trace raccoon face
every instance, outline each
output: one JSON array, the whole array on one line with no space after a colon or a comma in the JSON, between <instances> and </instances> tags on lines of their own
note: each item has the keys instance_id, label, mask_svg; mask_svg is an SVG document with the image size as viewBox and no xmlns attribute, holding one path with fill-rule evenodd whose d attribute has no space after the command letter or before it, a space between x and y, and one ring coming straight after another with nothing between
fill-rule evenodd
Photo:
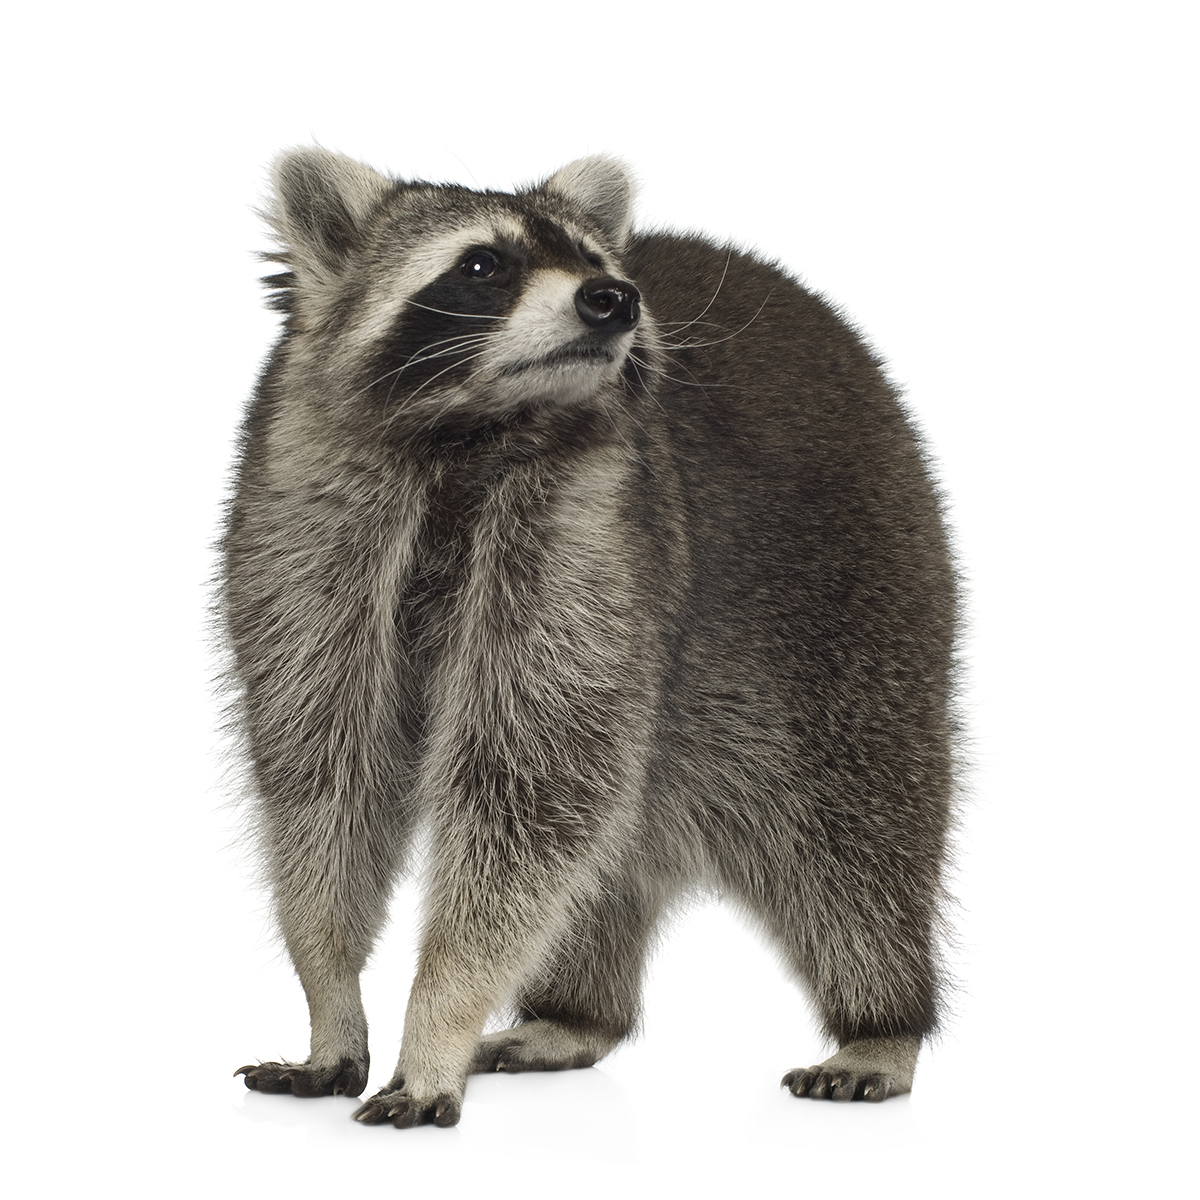
<instances>
[{"instance_id":1,"label":"raccoon face","mask_svg":"<svg viewBox=\"0 0 1200 1200\"><path fill-rule=\"evenodd\" d=\"M380 304L393 312L386 332L374 341L368 367L376 397L389 406L457 405L498 413L531 403L577 403L593 397L607 385L618 385L642 315L638 288L615 273L620 264L586 233L533 211L510 211L484 229L491 236L478 238L479 230L465 230L446 247L443 271L392 305Z\"/></svg>"},{"instance_id":2,"label":"raccoon face","mask_svg":"<svg viewBox=\"0 0 1200 1200\"><path fill-rule=\"evenodd\" d=\"M314 347L308 357L357 400L382 410L389 422L427 428L443 419L494 419L526 406L619 402L638 338L646 339L648 323L637 287L623 276L619 254L628 236L632 191L625 169L610 159L595 158L573 163L540 185L511 196L450 187L389 182L360 164L325 151L303 150L286 155L276 167L277 204L272 217L288 248L275 258L291 268L289 307L293 334Z\"/></svg>"}]
</instances>

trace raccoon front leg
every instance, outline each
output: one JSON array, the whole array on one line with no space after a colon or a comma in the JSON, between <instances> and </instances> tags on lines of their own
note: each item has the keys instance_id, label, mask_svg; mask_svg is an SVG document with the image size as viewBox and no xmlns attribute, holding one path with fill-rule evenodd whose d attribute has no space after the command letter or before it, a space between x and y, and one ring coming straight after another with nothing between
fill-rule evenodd
<instances>
[{"instance_id":1,"label":"raccoon front leg","mask_svg":"<svg viewBox=\"0 0 1200 1200\"><path fill-rule=\"evenodd\" d=\"M405 1019L403 1046L390 1083L355 1113L356 1119L369 1124L389 1122L400 1128L426 1123L452 1125L458 1122L465 1083L485 1020L534 963L545 942L561 930L561 911L568 906L569 883L560 877L552 891L543 869L540 884L528 888L497 863L496 869L485 874L469 871L469 883L455 895L440 894L432 904ZM460 859L455 867L467 865Z\"/></svg>"},{"instance_id":2,"label":"raccoon front leg","mask_svg":"<svg viewBox=\"0 0 1200 1200\"><path fill-rule=\"evenodd\" d=\"M310 1054L303 1063L268 1063L240 1068L248 1088L306 1096L363 1092L368 1065L367 1033L358 979L382 921L412 814L403 801L411 735L404 725L403 656L397 633L394 600L406 571L421 505L414 502L387 521L370 495L357 512L350 504L317 504L308 494L240 493L227 540L226 618L236 658L236 678L243 688L242 718L258 795L257 830L278 924L308 1000L312 1032Z\"/></svg>"},{"instance_id":3,"label":"raccoon front leg","mask_svg":"<svg viewBox=\"0 0 1200 1200\"><path fill-rule=\"evenodd\" d=\"M473 1069L483 1024L502 1002L535 973L567 931L574 913L593 889L602 836L587 839L565 856L549 828L535 820L514 839L498 803L496 823L486 822L474 804L469 841L444 829L443 838L451 841L435 866L422 947L406 1015L402 1050L391 1082L354 1115L368 1124L390 1122L400 1128L425 1123L452 1125L458 1121L467 1076ZM597 1027L583 1037L592 1042L595 1058L618 1040L620 1021L596 1041ZM603 799L594 796L587 810L603 811ZM567 1054L575 1051L560 1042Z\"/></svg>"},{"instance_id":4,"label":"raccoon front leg","mask_svg":"<svg viewBox=\"0 0 1200 1200\"><path fill-rule=\"evenodd\" d=\"M483 1037L476 1048L471 1067L472 1073L571 1069L593 1066L631 1033L638 1021L646 953L658 907L641 887L605 880L599 897L573 922L552 953L522 989L515 1002L519 1024Z\"/></svg>"},{"instance_id":5,"label":"raccoon front leg","mask_svg":"<svg viewBox=\"0 0 1200 1200\"><path fill-rule=\"evenodd\" d=\"M423 943L406 1016L403 1044L393 1081L355 1115L365 1123L454 1124L485 1020L535 972L597 893L600 875L615 864L616 831L632 823L643 783L650 697L640 623L635 619L628 543L617 538L624 462L601 444L572 466L569 481L554 478L555 465L524 456L490 490L472 532L470 563L447 639L448 650L429 689L434 709L422 764L421 807L431 814L432 860Z\"/></svg>"},{"instance_id":6,"label":"raccoon front leg","mask_svg":"<svg viewBox=\"0 0 1200 1200\"><path fill-rule=\"evenodd\" d=\"M311 1029L310 1055L303 1063L269 1062L239 1068L249 1089L307 1097L333 1094L360 1095L366 1086L369 1064L367 1025L361 1001L360 975L386 912L397 851L395 832L363 816L351 824L345 812L315 809L295 816L274 838L275 908L283 937L308 1001Z\"/></svg>"}]
</instances>

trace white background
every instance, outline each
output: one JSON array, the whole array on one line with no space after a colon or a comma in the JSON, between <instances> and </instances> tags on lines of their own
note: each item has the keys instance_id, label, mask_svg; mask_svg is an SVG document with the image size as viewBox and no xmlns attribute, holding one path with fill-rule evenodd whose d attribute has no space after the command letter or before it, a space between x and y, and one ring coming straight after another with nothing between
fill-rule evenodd
<instances>
[{"instance_id":1,"label":"white background","mask_svg":"<svg viewBox=\"0 0 1200 1200\"><path fill-rule=\"evenodd\" d=\"M5 822L6 1175L26 1195L768 1195L1156 1195L1188 1185L1195 1114L1195 647L1193 470L1196 412L1195 10L1183 3L526 3L211 3L28 4L5 22L4 357L9 772ZM959 842L955 1014L942 1044L923 1055L913 1096L877 1106L799 1102L776 1089L784 1069L814 1061L822 1048L801 999L753 937L715 907L682 921L654 964L644 1038L589 1072L472 1080L456 1130L363 1128L347 1120L353 1101L255 1096L230 1074L243 1061L305 1054L306 1020L299 987L274 945L222 786L203 628L211 555L238 417L275 328L256 283L264 166L281 147L316 140L395 173L506 188L601 149L625 157L642 180L641 223L690 227L764 249L842 305L888 359L935 451L971 596L966 707L974 764ZM412 894L405 892L366 985L378 1086L391 1071L411 966Z\"/></svg>"}]
</instances>

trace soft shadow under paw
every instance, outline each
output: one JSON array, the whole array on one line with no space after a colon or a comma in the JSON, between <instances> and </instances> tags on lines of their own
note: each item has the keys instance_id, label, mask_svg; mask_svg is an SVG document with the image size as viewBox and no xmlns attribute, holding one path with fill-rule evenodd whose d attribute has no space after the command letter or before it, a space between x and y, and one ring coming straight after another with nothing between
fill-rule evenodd
<instances>
[{"instance_id":1,"label":"soft shadow under paw","mask_svg":"<svg viewBox=\"0 0 1200 1200\"><path fill-rule=\"evenodd\" d=\"M274 1094L287 1094L307 1098L330 1095L359 1096L365 1088L367 1076L367 1066L344 1059L334 1066L321 1068L306 1062L301 1064L270 1062L244 1066L235 1071L235 1075L244 1075L247 1089Z\"/></svg>"}]
</instances>

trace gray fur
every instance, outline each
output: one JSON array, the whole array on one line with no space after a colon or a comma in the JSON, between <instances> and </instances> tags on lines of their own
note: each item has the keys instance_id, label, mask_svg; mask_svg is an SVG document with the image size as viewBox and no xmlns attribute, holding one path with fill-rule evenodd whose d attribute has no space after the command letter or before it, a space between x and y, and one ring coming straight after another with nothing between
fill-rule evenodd
<instances>
[{"instance_id":1,"label":"gray fur","mask_svg":"<svg viewBox=\"0 0 1200 1200\"><path fill-rule=\"evenodd\" d=\"M430 835L422 941L399 1061L389 1084L355 1114L363 1122L454 1124L470 1071L559 1069L593 1064L637 1027L644 959L665 905L715 888L753 918L807 991L837 1054L783 1081L798 1096L875 1099L909 1090L919 1044L937 1025L940 882L950 810L955 583L936 498L915 436L876 361L838 314L773 266L694 237L629 234L630 176L611 159L585 159L515 196L391 180L322 149L286 154L275 167L276 300L287 322L246 420L225 538L222 601L237 707L258 796L256 827L280 928L311 1006L312 1044L307 1061L243 1067L248 1086L272 1092L361 1094L368 1074L367 1031L357 983L418 824ZM481 1037L486 1019L508 1005L514 1028Z\"/></svg>"},{"instance_id":2,"label":"gray fur","mask_svg":"<svg viewBox=\"0 0 1200 1200\"><path fill-rule=\"evenodd\" d=\"M633 192L632 179L626 167L617 160L604 156L594 156L569 164L551 176L542 186L544 191L556 193L580 210L601 227L617 249L624 249L631 229Z\"/></svg>"}]
</instances>

